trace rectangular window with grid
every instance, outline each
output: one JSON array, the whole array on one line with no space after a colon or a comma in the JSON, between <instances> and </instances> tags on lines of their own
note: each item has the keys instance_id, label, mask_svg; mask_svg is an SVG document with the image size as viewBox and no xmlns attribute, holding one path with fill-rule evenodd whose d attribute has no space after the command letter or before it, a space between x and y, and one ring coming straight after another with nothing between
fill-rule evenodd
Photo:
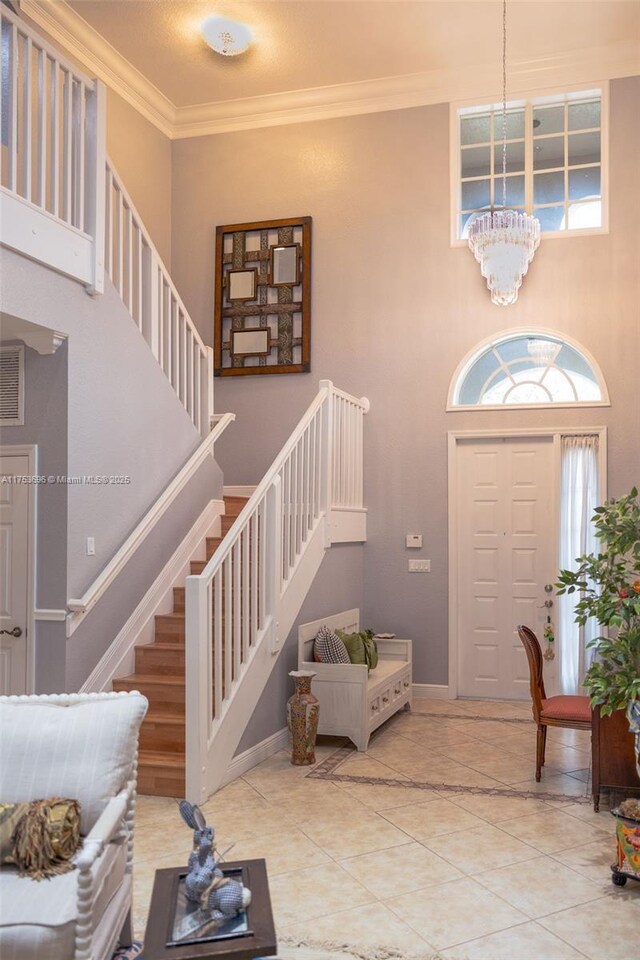
<instances>
[{"instance_id":1,"label":"rectangular window with grid","mask_svg":"<svg viewBox=\"0 0 640 960\"><path fill-rule=\"evenodd\" d=\"M505 207L530 213L539 218L542 233L562 234L571 231L604 227L603 204L603 90L591 90L508 103L505 126L501 104L479 107L464 107L457 110L457 167L455 185L455 239L467 239L470 221L479 213ZM506 138L506 197L503 189L503 142Z\"/></svg>"}]
</instances>

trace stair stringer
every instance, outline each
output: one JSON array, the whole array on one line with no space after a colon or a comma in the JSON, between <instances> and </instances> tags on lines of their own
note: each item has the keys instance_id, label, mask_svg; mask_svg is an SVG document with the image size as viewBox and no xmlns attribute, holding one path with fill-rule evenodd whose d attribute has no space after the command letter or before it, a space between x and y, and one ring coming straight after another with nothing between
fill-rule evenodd
<instances>
[{"instance_id":1,"label":"stair stringer","mask_svg":"<svg viewBox=\"0 0 640 960\"><path fill-rule=\"evenodd\" d=\"M236 752L248 720L256 707L282 651L288 636L327 551L327 523L324 514L316 525L280 599L277 622L269 623L251 653L226 703L223 715L213 723L208 743L190 742L189 730L197 730L200 740L207 735L195 717L190 724L190 702L186 702L187 722L186 769L186 795L191 803L203 803L226 782L226 774ZM186 670L187 690L190 683L203 683L203 678L199 674L199 664L192 662L187 655ZM202 768L199 764L200 750L206 751L206 762Z\"/></svg>"}]
</instances>

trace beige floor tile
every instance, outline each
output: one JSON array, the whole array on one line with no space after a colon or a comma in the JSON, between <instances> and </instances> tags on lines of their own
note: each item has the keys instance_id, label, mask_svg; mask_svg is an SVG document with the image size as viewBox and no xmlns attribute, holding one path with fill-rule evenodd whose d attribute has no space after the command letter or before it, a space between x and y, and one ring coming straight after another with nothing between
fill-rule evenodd
<instances>
[{"instance_id":1,"label":"beige floor tile","mask_svg":"<svg viewBox=\"0 0 640 960\"><path fill-rule=\"evenodd\" d=\"M401 845L410 842L410 836L390 823L378 814L366 809L365 815L356 816L352 813L341 821L333 820L309 820L300 824L299 829L331 857L338 860Z\"/></svg>"},{"instance_id":2,"label":"beige floor tile","mask_svg":"<svg viewBox=\"0 0 640 960\"><path fill-rule=\"evenodd\" d=\"M360 784L349 782L338 784L350 797L362 803L367 807L376 811L380 811L391 808L439 798L440 794L436 791L426 790L411 786L410 780L407 787L395 786Z\"/></svg>"},{"instance_id":3,"label":"beige floor tile","mask_svg":"<svg viewBox=\"0 0 640 960\"><path fill-rule=\"evenodd\" d=\"M165 820L159 821L157 825L146 824L137 826L134 835L134 862L152 861L169 856L181 858L182 862L186 863L192 848L193 833L182 820L178 814L173 821Z\"/></svg>"},{"instance_id":4,"label":"beige floor tile","mask_svg":"<svg viewBox=\"0 0 640 960\"><path fill-rule=\"evenodd\" d=\"M470 736L463 745L442 748L442 753L449 758L461 763L466 764L476 761L499 761L504 760L504 752L495 744L473 739Z\"/></svg>"},{"instance_id":5,"label":"beige floor tile","mask_svg":"<svg viewBox=\"0 0 640 960\"><path fill-rule=\"evenodd\" d=\"M401 895L423 887L462 877L462 873L448 862L419 843L415 842L403 846L340 861L342 866L346 870L381 900L394 895Z\"/></svg>"},{"instance_id":6,"label":"beige floor tile","mask_svg":"<svg viewBox=\"0 0 640 960\"><path fill-rule=\"evenodd\" d=\"M135 830L144 825L154 826L160 822L181 820L177 802L172 798L137 795L135 813Z\"/></svg>"},{"instance_id":7,"label":"beige floor tile","mask_svg":"<svg viewBox=\"0 0 640 960\"><path fill-rule=\"evenodd\" d=\"M528 922L446 950L442 954L443 960L583 960L585 956L534 922Z\"/></svg>"},{"instance_id":8,"label":"beige floor tile","mask_svg":"<svg viewBox=\"0 0 640 960\"><path fill-rule=\"evenodd\" d=\"M428 848L450 862L466 874L473 875L504 864L519 863L535 858L538 852L527 844L505 833L497 827L486 823L479 826L423 841ZM528 869L523 863L522 870Z\"/></svg>"},{"instance_id":9,"label":"beige floor tile","mask_svg":"<svg viewBox=\"0 0 640 960\"><path fill-rule=\"evenodd\" d=\"M567 867L548 857L539 857L522 865L510 865L476 875L477 881L533 919L593 900L599 899L603 894L602 885L580 876Z\"/></svg>"},{"instance_id":10,"label":"beige floor tile","mask_svg":"<svg viewBox=\"0 0 640 960\"><path fill-rule=\"evenodd\" d=\"M439 799L407 806L403 806L384 811L383 815L391 823L417 840L424 841L439 835L463 831L484 825L483 821L446 799Z\"/></svg>"},{"instance_id":11,"label":"beige floor tile","mask_svg":"<svg viewBox=\"0 0 640 960\"><path fill-rule=\"evenodd\" d=\"M469 760L469 766L481 773L508 785L512 785L530 777L535 771L535 765L529 760L519 759L515 757L508 757L502 754L498 761L474 760Z\"/></svg>"},{"instance_id":12,"label":"beige floor tile","mask_svg":"<svg viewBox=\"0 0 640 960\"><path fill-rule=\"evenodd\" d=\"M531 845L542 852L548 854L585 844L603 835L601 830L565 814L558 809L543 813L501 822L499 828Z\"/></svg>"},{"instance_id":13,"label":"beige floor tile","mask_svg":"<svg viewBox=\"0 0 640 960\"><path fill-rule=\"evenodd\" d=\"M585 784L565 774L550 774L543 770L541 782L536 782L534 778L517 782L514 786L519 790L534 793L547 793L579 798L590 795L590 791Z\"/></svg>"},{"instance_id":14,"label":"beige floor tile","mask_svg":"<svg viewBox=\"0 0 640 960\"><path fill-rule=\"evenodd\" d=\"M307 921L297 924L287 925L281 928L283 935L305 938L312 936L314 940L336 942L357 946L361 949L368 947L372 949L379 947L396 950L419 956L426 956L431 954L433 948L418 934L382 904L378 903L331 914L314 920L312 932Z\"/></svg>"},{"instance_id":15,"label":"beige floor tile","mask_svg":"<svg viewBox=\"0 0 640 960\"><path fill-rule=\"evenodd\" d=\"M492 720L488 719L479 720L473 719L459 721L456 725L456 731L465 734L470 738L482 741L498 741L500 736L508 737L514 733L514 728L519 732L523 732L520 724L516 725L510 724L497 719Z\"/></svg>"},{"instance_id":16,"label":"beige floor tile","mask_svg":"<svg viewBox=\"0 0 640 960\"><path fill-rule=\"evenodd\" d=\"M526 918L522 913L509 905L472 879L467 879L426 887L401 897L385 901L388 907L437 949L441 949L496 932L523 922Z\"/></svg>"},{"instance_id":17,"label":"beige floor tile","mask_svg":"<svg viewBox=\"0 0 640 960\"><path fill-rule=\"evenodd\" d=\"M610 838L603 836L599 839L583 845L570 847L562 851L557 852L552 855L553 859L568 866L577 873L594 881L610 883L611 872L609 867L616 861L616 843L613 833Z\"/></svg>"},{"instance_id":18,"label":"beige floor tile","mask_svg":"<svg viewBox=\"0 0 640 960\"><path fill-rule=\"evenodd\" d=\"M448 798L454 803L462 807L474 815L493 824L501 821L548 811L549 807L545 801L531 798L470 794L451 794Z\"/></svg>"},{"instance_id":19,"label":"beige floor tile","mask_svg":"<svg viewBox=\"0 0 640 960\"><path fill-rule=\"evenodd\" d=\"M638 954L640 923L640 901L632 902L623 890L620 895L606 896L599 900L568 909L537 921L544 927L582 952L591 960L633 960Z\"/></svg>"},{"instance_id":20,"label":"beige floor tile","mask_svg":"<svg viewBox=\"0 0 640 960\"><path fill-rule=\"evenodd\" d=\"M343 909L347 898L351 910L374 900L374 896L336 863L331 863L326 865L309 868L275 877L269 884L276 926L297 923L338 912ZM313 928L308 932L313 934Z\"/></svg>"},{"instance_id":21,"label":"beige floor tile","mask_svg":"<svg viewBox=\"0 0 640 960\"><path fill-rule=\"evenodd\" d=\"M385 779L406 779L405 775L400 772L398 767L393 768L386 764L370 757L366 754L354 754L338 767L335 772L341 775L348 775L362 777L375 777Z\"/></svg>"},{"instance_id":22,"label":"beige floor tile","mask_svg":"<svg viewBox=\"0 0 640 960\"><path fill-rule=\"evenodd\" d=\"M298 829L290 828L286 832L258 835L237 842L227 856L229 860L264 858L267 863L269 878L329 862L330 857Z\"/></svg>"}]
</instances>

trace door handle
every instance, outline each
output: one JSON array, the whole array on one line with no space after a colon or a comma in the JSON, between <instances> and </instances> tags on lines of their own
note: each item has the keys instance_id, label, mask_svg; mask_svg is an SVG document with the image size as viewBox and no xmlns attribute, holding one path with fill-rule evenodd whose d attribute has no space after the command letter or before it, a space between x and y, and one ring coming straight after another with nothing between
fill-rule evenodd
<instances>
[{"instance_id":1,"label":"door handle","mask_svg":"<svg viewBox=\"0 0 640 960\"><path fill-rule=\"evenodd\" d=\"M538 604L538 608L545 608L550 609L553 605L553 601L549 599L547 599L543 604L539 605Z\"/></svg>"},{"instance_id":2,"label":"door handle","mask_svg":"<svg viewBox=\"0 0 640 960\"><path fill-rule=\"evenodd\" d=\"M22 634L22 630L18 625L11 630L0 630L0 634L4 634L12 636L18 639Z\"/></svg>"}]
</instances>

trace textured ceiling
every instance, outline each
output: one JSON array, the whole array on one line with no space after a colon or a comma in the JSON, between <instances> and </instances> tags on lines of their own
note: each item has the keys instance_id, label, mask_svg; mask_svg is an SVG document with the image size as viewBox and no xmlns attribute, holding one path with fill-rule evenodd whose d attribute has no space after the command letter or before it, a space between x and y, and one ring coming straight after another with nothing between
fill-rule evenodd
<instances>
[{"instance_id":1,"label":"textured ceiling","mask_svg":"<svg viewBox=\"0 0 640 960\"><path fill-rule=\"evenodd\" d=\"M178 107L434 70L462 70L474 65L498 62L501 46L501 3L492 0L271 0L73 0L68 4ZM636 0L567 0L509 0L509 60L515 61L558 56L574 51L623 42L640 42L640 3ZM224 59L209 49L198 34L198 24L214 12L241 21L253 28L254 46L239 58Z\"/></svg>"}]
</instances>

